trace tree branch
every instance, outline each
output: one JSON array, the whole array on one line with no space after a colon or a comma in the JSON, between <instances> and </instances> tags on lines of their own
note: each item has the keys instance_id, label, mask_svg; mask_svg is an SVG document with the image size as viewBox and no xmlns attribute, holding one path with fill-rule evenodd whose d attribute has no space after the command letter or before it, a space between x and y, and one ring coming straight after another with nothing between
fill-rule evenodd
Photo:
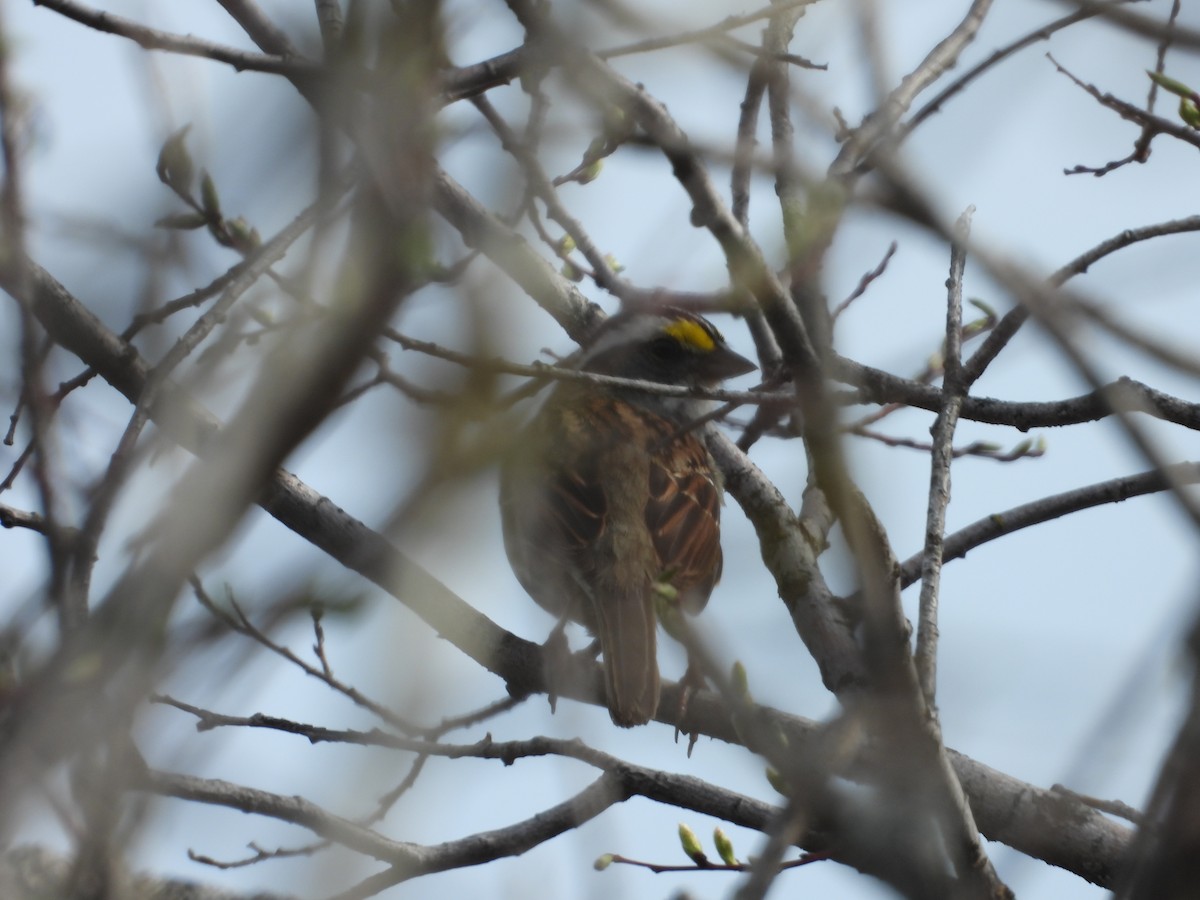
<instances>
[{"instance_id":1,"label":"tree branch","mask_svg":"<svg viewBox=\"0 0 1200 900\"><path fill-rule=\"evenodd\" d=\"M116 35L132 41L145 49L165 51L204 58L230 65L237 71L254 71L291 76L315 75L319 70L318 66L308 61L241 50L192 37L176 35L141 25L131 20L112 13L92 9L72 0L34 0L35 5L44 7L95 30Z\"/></svg>"}]
</instances>

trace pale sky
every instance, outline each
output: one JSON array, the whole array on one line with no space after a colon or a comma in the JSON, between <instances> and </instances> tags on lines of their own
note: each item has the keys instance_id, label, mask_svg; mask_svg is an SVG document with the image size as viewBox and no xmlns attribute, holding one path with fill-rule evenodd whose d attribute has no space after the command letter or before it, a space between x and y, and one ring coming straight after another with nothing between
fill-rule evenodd
<instances>
[{"instance_id":1,"label":"pale sky","mask_svg":"<svg viewBox=\"0 0 1200 900\"><path fill-rule=\"evenodd\" d=\"M1078 514L977 549L943 573L939 704L947 745L1040 788L1054 784L1142 806L1176 722L1185 672L1180 640L1196 608L1197 538L1167 497L1157 496ZM2 10L16 47L15 72L34 109L37 140L26 162L34 256L118 331L134 309L140 268L129 251L68 226L98 219L138 236L174 205L153 171L165 135L190 121L192 152L220 183L224 202L269 235L309 203L311 154L301 138L307 108L285 84L210 62L153 54L21 2ZM1088 22L1011 58L916 131L902 157L948 219L974 204L974 237L1043 274L1123 229L1194 214L1194 149L1159 138L1149 165L1126 167L1099 179L1062 170L1126 156L1137 132L1054 71L1045 50L1081 78L1134 103L1144 100L1154 46ZM415 713L429 681L446 685L451 713L498 698L503 688L402 610L256 510L204 575L214 589L227 580L242 597L307 583L371 596L366 616L329 627L330 657L343 679ZM729 875L657 875L618 867L595 874L590 861L605 852L681 864L675 823L685 819L707 843L715 822L637 799L517 859L423 879L384 896L614 897L729 896L738 881ZM948 255L940 244L890 218L852 214L832 248L824 287L834 304L898 241L888 272L838 322L839 352L904 376L918 372L942 340ZM564 187L561 197L636 284L712 289L723 285L725 266L709 234L688 228L686 198L656 155L618 153L594 185ZM156 711L151 763L307 797L354 818L405 775L407 762L389 754L325 747L266 732L196 734L185 715ZM720 642L722 658L746 662L755 698L799 715L825 719L835 708L792 630L741 510L729 502L724 519L725 574L698 626ZM507 824L563 799L595 776L579 764L529 759L508 770L497 763L435 761L383 829L394 838L432 843ZM221 872L188 862L186 849L223 859L242 855L249 840L266 847L306 843L307 833L263 819L175 802L162 806L135 854L136 865L238 890L254 887L320 897L371 871L302 858ZM409 490L418 413L381 392L324 425L288 466L349 513L377 525ZM445 498L442 509L399 539L436 576L505 628L541 641L554 623L523 594L503 559L492 472ZM1033 499L1148 468L1113 423L1043 433L1047 454L1012 464L968 458L955 463L949 530ZM617 733L604 710L563 701L555 716L536 698L506 719L451 736L456 741L548 734L582 738L612 753L774 800L757 759L703 739L690 760L663 725ZM1200 328L1194 269L1200 238L1186 234L1124 250L1072 284L1163 338L1189 347ZM234 676L192 669L170 687L179 697L231 713L265 712L334 727L370 727L367 716L261 655ZM617 67L661 98L693 138L725 145L732 137L745 78L694 48L622 59ZM830 68L795 73L795 87L856 124L871 103L849 4L823 0L798 22L793 50ZM929 472L926 454L862 441L846 442L855 473L903 559L920 549ZM1015 400L1066 398L1088 389L1029 325L977 384L976 394ZM912 68L969 4L917 0L880 6L888 85ZM465 287L488 290L514 323L500 344L518 362L571 346L550 320L481 262ZM521 35L499 3L458 0L447 5L452 58L461 65L513 47ZM468 108L446 111L447 168L488 202L500 202L510 187L488 168L493 143ZM129 411L125 402L95 386L66 422L84 474L104 465ZM165 29L250 47L216 3L109 2L103 7ZM1021 898L1083 900L1104 895L1074 876L989 844L1000 874ZM179 453L133 483L97 568L101 586L127 559L123 541L188 460ZM1018 0L997 5L960 69L1065 11L1064 4ZM1126 374L1188 400L1195 382L1091 334L1082 343L1107 378ZM775 893L858 899L891 895L856 872L824 863L782 876ZM37 588L42 558L32 537L5 531L0 553L14 605ZM762 441L751 455L797 505L806 472L799 442ZM712 2L688 5L651 0L637 6L673 30L707 24L752 7ZM462 336L433 293L406 307L403 331L453 346ZM234 262L195 233L193 271L168 288L168 297L205 283ZM757 183L751 228L779 262L778 213L768 181ZM822 171L837 147L802 119L796 133L806 164ZM312 4L263 0L264 9L290 13L293 40L312 46ZM886 419L880 431L925 440L933 415L909 410ZM965 293L1006 311L1012 302L968 262ZM1173 460L1200 458L1195 435L1153 424ZM1025 435L963 421L956 444L986 439L1011 448ZM1200 85L1198 60L1176 51L1166 72ZM741 352L753 350L743 325L727 317L718 324ZM762 837L727 826L742 857L756 852ZM669 645L660 653L667 678L682 674L683 652ZM53 827L31 816L30 836L55 843ZM494 92L498 107L521 102L516 86ZM826 565L834 589L851 588L845 571ZM1161 18L1170 4L1155 0L1137 11ZM300 628L287 637L303 653L312 636ZM1 501L29 508L31 496L18 490ZM572 167L580 147L562 150L562 172ZM585 283L582 290L612 311L613 302ZM909 589L905 607L914 618L917 588ZM0 448L5 471L19 448ZM12 335L12 303L1 314Z\"/></svg>"}]
</instances>

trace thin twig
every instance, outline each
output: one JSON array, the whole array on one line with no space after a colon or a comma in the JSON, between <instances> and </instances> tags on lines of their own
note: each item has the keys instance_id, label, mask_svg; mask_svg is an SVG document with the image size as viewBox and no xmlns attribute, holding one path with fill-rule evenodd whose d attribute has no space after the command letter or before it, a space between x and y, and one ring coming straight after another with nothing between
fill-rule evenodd
<instances>
[{"instance_id":1,"label":"thin twig","mask_svg":"<svg viewBox=\"0 0 1200 900\"><path fill-rule=\"evenodd\" d=\"M889 137L899 119L910 106L918 94L939 78L956 63L961 53L974 38L992 4L992 0L974 0L965 16L949 35L937 44L913 71L906 76L879 107L866 118L860 126L851 132L830 169L835 176L854 171L881 142Z\"/></svg>"},{"instance_id":2,"label":"thin twig","mask_svg":"<svg viewBox=\"0 0 1200 900\"><path fill-rule=\"evenodd\" d=\"M319 200L307 208L268 242L251 253L244 266L239 267L216 302L190 326L152 370L135 405L134 410L92 498L73 550L72 582L74 590L84 597L88 591L97 548L112 509L121 490L133 473L139 455L135 453L137 442L150 419L150 410L158 400L172 371L195 350L213 330L224 321L230 309L287 251L312 226L323 206Z\"/></svg>"},{"instance_id":3,"label":"thin twig","mask_svg":"<svg viewBox=\"0 0 1200 900\"><path fill-rule=\"evenodd\" d=\"M1106 383L1086 394L1054 401L1006 401L974 396L966 396L960 417L983 423L1012 426L1024 431L1034 428L1057 427L1102 420L1114 414L1111 403L1119 395L1122 409L1147 415L1200 432L1200 404L1184 401L1126 376ZM838 378L859 387L856 391L848 392L840 398L843 403L895 403L936 412L941 408L941 389L857 363L842 357L835 357L832 366ZM759 403L773 398L759 397Z\"/></svg>"},{"instance_id":4,"label":"thin twig","mask_svg":"<svg viewBox=\"0 0 1200 900\"><path fill-rule=\"evenodd\" d=\"M929 117L938 112L945 103L981 76L1004 60L1023 49L1037 42L1047 40L1056 32L1101 13L1100 9L1079 9L1023 36L997 50L950 83L916 112L898 129L897 140L902 140ZM1113 0L1115 4L1132 0Z\"/></svg>"},{"instance_id":5,"label":"thin twig","mask_svg":"<svg viewBox=\"0 0 1200 900\"><path fill-rule=\"evenodd\" d=\"M1145 823L1145 817L1141 812L1128 804L1118 800L1108 800L1091 796L1074 791L1060 784L1053 784L1051 790L1069 797L1099 811L1123 818L1135 825L1140 827Z\"/></svg>"},{"instance_id":6,"label":"thin twig","mask_svg":"<svg viewBox=\"0 0 1200 900\"><path fill-rule=\"evenodd\" d=\"M246 51L188 36L177 35L144 26L124 17L106 11L94 10L72 0L36 0L35 5L42 6L93 29L125 38L146 49L163 51L205 58L228 64L238 71L256 71L293 76L316 74L320 68L307 61Z\"/></svg>"},{"instance_id":7,"label":"thin twig","mask_svg":"<svg viewBox=\"0 0 1200 900\"><path fill-rule=\"evenodd\" d=\"M767 63L760 57L751 67L748 74L746 91L741 104L731 171L731 213L743 227L747 229L750 201L750 184L753 168L754 150L758 144L756 135L760 110L767 83Z\"/></svg>"},{"instance_id":8,"label":"thin twig","mask_svg":"<svg viewBox=\"0 0 1200 900\"><path fill-rule=\"evenodd\" d=\"M731 16L712 26L679 33L675 35L643 40L635 43L596 52L597 57L604 60L703 41L755 22L812 5L817 0L781 0L747 14Z\"/></svg>"},{"instance_id":9,"label":"thin twig","mask_svg":"<svg viewBox=\"0 0 1200 900\"><path fill-rule=\"evenodd\" d=\"M221 609L207 592L198 578L193 575L188 579L197 600L207 611L235 632L249 638L297 667L307 675L320 681L357 705L369 711L400 732L409 734L420 733L424 730L403 718L387 707L373 700L357 689L334 676L322 658L322 666L315 666L299 657L289 649L278 643L251 622L234 599L230 598L231 612ZM188 711L195 713L190 707Z\"/></svg>"},{"instance_id":10,"label":"thin twig","mask_svg":"<svg viewBox=\"0 0 1200 900\"><path fill-rule=\"evenodd\" d=\"M932 430L931 472L928 498L915 656L915 663L922 692L932 715L936 716L938 606L946 513L950 498L953 439L963 399L963 387L961 378L962 322L962 286L973 207L968 207L957 222L952 246L948 286L942 408L939 412Z\"/></svg>"},{"instance_id":11,"label":"thin twig","mask_svg":"<svg viewBox=\"0 0 1200 900\"><path fill-rule=\"evenodd\" d=\"M0 526L7 529L14 528L24 528L39 533L45 534L47 527L44 517L37 513L17 509L0 503Z\"/></svg>"},{"instance_id":12,"label":"thin twig","mask_svg":"<svg viewBox=\"0 0 1200 900\"><path fill-rule=\"evenodd\" d=\"M1052 287L1059 287L1076 275L1085 274L1091 266L1105 257L1133 244L1166 235L1200 231L1200 216L1190 216L1138 228L1127 229L1087 250L1052 274L1046 281ZM964 366L963 377L968 387L976 381L1000 352L1011 340L1029 317L1030 311L1019 304L1004 316Z\"/></svg>"},{"instance_id":13,"label":"thin twig","mask_svg":"<svg viewBox=\"0 0 1200 900\"><path fill-rule=\"evenodd\" d=\"M945 537L943 562L966 557L970 551L1006 535L1081 511L1170 489L1172 483L1185 484L1200 484L1200 462L1177 463L1163 471L1156 470L1112 479L1042 498L1007 510L990 514ZM908 587L920 578L923 554L918 553L900 563L901 586Z\"/></svg>"},{"instance_id":14,"label":"thin twig","mask_svg":"<svg viewBox=\"0 0 1200 900\"><path fill-rule=\"evenodd\" d=\"M856 300L863 295L871 283L881 277L898 248L897 242L893 240L881 260L875 268L863 275L853 291L835 307L831 314L831 322L836 322L842 313Z\"/></svg>"},{"instance_id":15,"label":"thin twig","mask_svg":"<svg viewBox=\"0 0 1200 900\"><path fill-rule=\"evenodd\" d=\"M216 0L243 29L260 48L270 47L271 51L288 58L303 58L286 35L253 0Z\"/></svg>"},{"instance_id":16,"label":"thin twig","mask_svg":"<svg viewBox=\"0 0 1200 900\"><path fill-rule=\"evenodd\" d=\"M1006 463L1024 459L1039 458L1046 453L1045 443L1043 439L1034 440L1026 438L1008 450L992 442L975 441L963 446L953 448L952 454L955 459L971 457ZM932 453L933 442L916 440L908 437L890 435L860 426L846 428L846 433L873 440L887 447L904 448L919 451L925 454Z\"/></svg>"}]
</instances>

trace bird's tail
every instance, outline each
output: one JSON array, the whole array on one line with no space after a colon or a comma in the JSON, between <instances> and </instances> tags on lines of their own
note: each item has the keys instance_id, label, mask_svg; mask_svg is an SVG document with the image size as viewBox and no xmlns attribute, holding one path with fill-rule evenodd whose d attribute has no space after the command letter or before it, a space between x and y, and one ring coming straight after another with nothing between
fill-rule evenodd
<instances>
[{"instance_id":1,"label":"bird's tail","mask_svg":"<svg viewBox=\"0 0 1200 900\"><path fill-rule=\"evenodd\" d=\"M629 727L644 724L653 718L659 702L660 681L656 651L656 635L657 621L653 602L646 592L619 591L594 600L596 627L604 658L607 701L612 721L620 727Z\"/></svg>"}]
</instances>

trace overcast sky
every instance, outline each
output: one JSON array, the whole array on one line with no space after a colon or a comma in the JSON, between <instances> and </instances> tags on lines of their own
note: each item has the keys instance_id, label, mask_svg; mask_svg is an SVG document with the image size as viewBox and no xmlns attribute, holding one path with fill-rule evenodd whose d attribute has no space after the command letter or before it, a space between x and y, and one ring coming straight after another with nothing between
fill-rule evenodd
<instances>
[{"instance_id":1,"label":"overcast sky","mask_svg":"<svg viewBox=\"0 0 1200 900\"><path fill-rule=\"evenodd\" d=\"M1176 722L1185 674L1180 638L1196 608L1197 538L1167 497L1150 497L1080 514L992 543L945 567L939 701L947 745L1041 788L1056 784L1142 806ZM226 204L270 235L310 201L312 157L303 102L278 79L138 49L24 2L2 10L36 127L27 172L34 256L118 331L137 307L141 267L131 248L88 228L100 222L137 237L174 206L153 171L165 135L190 122L193 155L215 175ZM1102 24L1084 23L1009 60L918 129L902 157L947 219L974 205L974 237L1045 275L1120 230L1195 213L1194 148L1159 138L1148 166L1128 166L1102 178L1062 173L1076 164L1098 165L1129 153L1137 132L1056 72L1045 51L1084 80L1136 104L1144 99L1155 47ZM731 875L656 875L618 867L594 874L589 862L607 850L661 862L683 862L674 833L679 812L637 799L518 859L420 880L393 896L666 897L683 888L699 897L726 896L738 883ZM885 275L837 323L840 353L902 375L916 374L941 343L948 258L944 246L891 218L852 213L832 248L824 288L835 303L898 242ZM660 159L633 151L613 158L596 184L563 188L563 199L635 284L716 289L727 273L710 235L687 227L687 200ZM154 712L152 762L321 801L352 817L404 776L406 761L260 733L195 734L185 715ZM744 516L732 502L725 514L726 573L700 623L727 661L745 660L756 699L819 720L835 708L793 632ZM506 824L564 798L593 778L581 765L532 759L509 771L494 763L436 762L385 825L389 836L428 843ZM330 628L331 657L343 678L405 709L421 705L423 679L446 685L453 711L496 698L503 686L465 661L392 600L372 593L366 616ZM377 525L414 485L388 482L412 473L420 414L381 394L332 419L288 462L291 470L353 515ZM516 634L541 641L553 622L522 593L503 558L491 472L458 490L400 542L466 600ZM305 833L265 820L178 803L162 808L136 854L141 866L216 883L318 895L350 881L345 869L305 858L222 872L187 862L187 848L222 859L240 856L251 839L266 847L304 843ZM969 458L955 463L949 530L1048 494L1147 469L1116 426L1107 423L1045 433L1045 456L1008 464ZM603 710L563 701L554 717L537 698L489 729L499 738L543 733L584 739L616 754L774 800L759 761L704 739L689 760L663 725L616 733ZM1194 268L1199 238L1186 234L1135 247L1097 265L1076 286L1164 338L1191 349L1200 330ZM617 67L661 98L693 138L725 147L733 135L745 77L694 47L620 59ZM233 713L261 711L334 727L371 725L367 717L283 667L258 659L231 678L193 669L171 686L180 697ZM258 510L205 576L246 596L316 579L327 590L368 590ZM856 124L872 102L850 4L824 0L800 20L792 50L830 68L794 74L796 89ZM881 516L901 560L920 549L929 473L925 454L859 441L846 443L857 479ZM993 365L974 392L1012 400L1060 399L1088 389L1030 325ZM893 85L946 33L968 3L912 0L880 6L886 82ZM522 37L500 3L460 0L447 4L451 58L463 65L512 48ZM515 325L499 338L514 360L572 348L551 320L481 263L467 278L472 289L487 285ZM446 166L485 201L500 203L511 188L491 166L493 144L467 109L446 111ZM64 420L82 474L103 466L129 411L123 401L92 387ZM164 29L251 47L215 2L111 2L103 7ZM179 454L134 482L100 561L101 582L119 570L146 503L160 496L188 460ZM1094 898L1103 894L1073 876L990 845L1001 876L1024 898ZM1016 0L998 4L960 69L1065 11L1065 4ZM1189 400L1195 383L1092 334L1082 344L1106 378L1126 374ZM888 892L831 863L784 875L777 894L868 899ZM13 606L34 592L43 573L34 537L5 532L0 554ZM806 474L800 443L764 440L752 455L797 505ZM712 2L689 4L644 0L637 7L674 32L752 8ZM410 334L462 346L462 335L432 292L408 305L402 327ZM196 234L193 268L163 289L168 297L205 283L234 261ZM751 225L767 252L782 260L772 189L758 181ZM797 139L805 164L821 172L837 149L815 122L800 119ZM263 2L305 47L315 42L311 3ZM890 416L880 427L890 434L925 440L933 416L913 411ZM1004 312L1012 301L968 263L966 293ZM1199 458L1194 434L1151 425L1172 459ZM964 421L957 444L986 439L1011 448L1026 436ZM1200 85L1197 58L1174 52L1166 72ZM753 352L743 326L728 317L719 323L738 350ZM741 856L756 852L761 837L729 827ZM681 675L683 652L664 646L664 674ZM47 820L30 816L30 835L59 842ZM502 110L523 102L516 86L494 92ZM559 172L574 165L582 144L564 142ZM21 486L3 502L30 508L30 492ZM827 573L837 590L853 584L835 564ZM1162 18L1170 4L1155 0L1136 9ZM707 841L714 822L684 816ZM287 635L298 653L312 640L299 629ZM586 284L582 288L611 311L613 302ZM5 470L21 447L0 447ZM904 596L914 618L916 588Z\"/></svg>"}]
</instances>

